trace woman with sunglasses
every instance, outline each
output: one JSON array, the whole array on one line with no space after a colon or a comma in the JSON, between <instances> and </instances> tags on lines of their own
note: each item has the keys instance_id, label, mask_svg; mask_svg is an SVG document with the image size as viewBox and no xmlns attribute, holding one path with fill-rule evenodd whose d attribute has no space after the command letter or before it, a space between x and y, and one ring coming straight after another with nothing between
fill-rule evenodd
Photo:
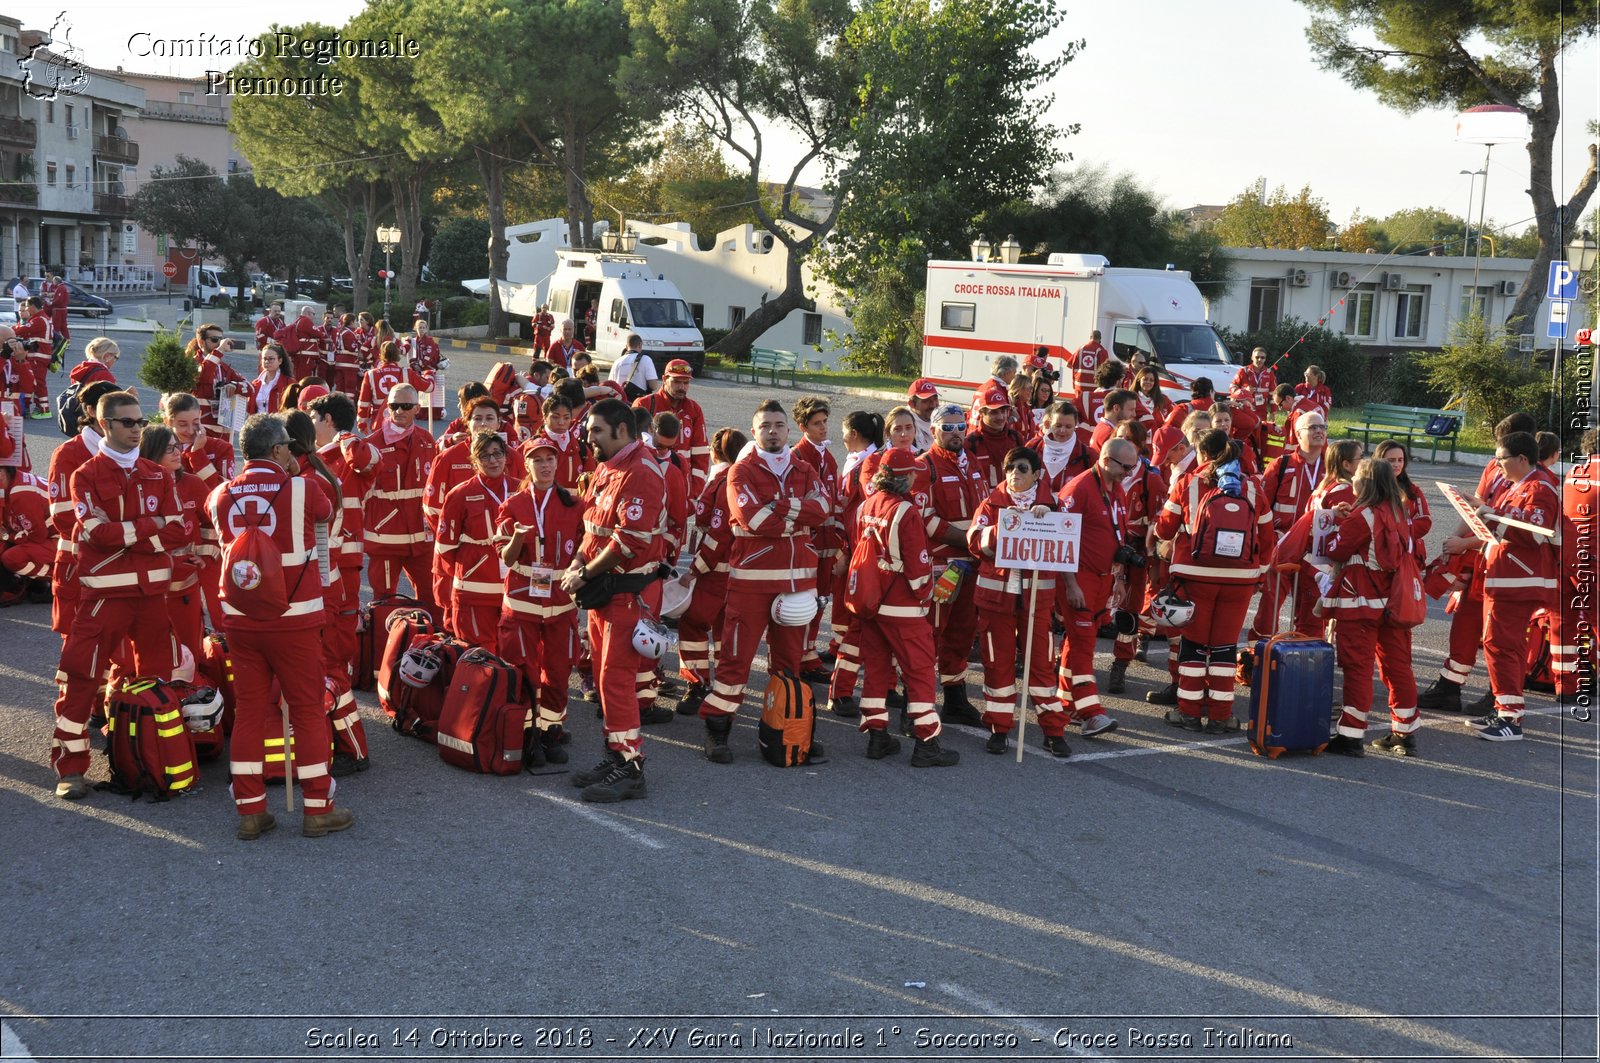
<instances>
[{"instance_id":1,"label":"woman with sunglasses","mask_svg":"<svg viewBox=\"0 0 1600 1063\"><path fill-rule=\"evenodd\" d=\"M224 359L233 347L233 341L224 337L222 328L215 325L201 325L187 351L200 364L192 393L200 401L203 424L209 432L227 437L231 432L221 427L217 418L219 402L231 399L245 389L246 379Z\"/></svg>"},{"instance_id":2,"label":"woman with sunglasses","mask_svg":"<svg viewBox=\"0 0 1600 1063\"><path fill-rule=\"evenodd\" d=\"M292 381L288 367L288 358L284 348L274 341L262 348L259 355L258 375L249 383L247 407L249 413L275 413L283 409L283 401Z\"/></svg>"}]
</instances>

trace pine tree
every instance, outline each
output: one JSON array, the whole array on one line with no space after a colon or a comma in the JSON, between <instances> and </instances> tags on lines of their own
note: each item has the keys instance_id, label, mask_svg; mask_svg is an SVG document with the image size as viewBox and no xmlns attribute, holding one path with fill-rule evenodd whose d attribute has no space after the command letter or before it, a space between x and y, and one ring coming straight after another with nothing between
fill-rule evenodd
<instances>
[{"instance_id":1,"label":"pine tree","mask_svg":"<svg viewBox=\"0 0 1600 1063\"><path fill-rule=\"evenodd\" d=\"M163 395L179 392L192 391L198 377L198 366L186 352L180 333L159 331L154 333L147 348L140 370L140 382Z\"/></svg>"}]
</instances>

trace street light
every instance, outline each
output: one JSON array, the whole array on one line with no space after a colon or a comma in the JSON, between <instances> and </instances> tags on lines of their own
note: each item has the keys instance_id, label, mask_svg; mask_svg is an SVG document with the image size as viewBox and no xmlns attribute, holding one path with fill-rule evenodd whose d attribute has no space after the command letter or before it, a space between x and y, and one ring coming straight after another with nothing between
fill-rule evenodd
<instances>
[{"instance_id":1,"label":"street light","mask_svg":"<svg viewBox=\"0 0 1600 1063\"><path fill-rule=\"evenodd\" d=\"M617 230L608 227L607 231L601 234L601 248L603 252L609 252L613 253L619 250L621 239L620 235Z\"/></svg>"},{"instance_id":2,"label":"street light","mask_svg":"<svg viewBox=\"0 0 1600 1063\"><path fill-rule=\"evenodd\" d=\"M969 246L972 260L980 263L988 261L991 256L990 244L986 236L980 233Z\"/></svg>"},{"instance_id":3,"label":"street light","mask_svg":"<svg viewBox=\"0 0 1600 1063\"><path fill-rule=\"evenodd\" d=\"M1575 235L1566 248L1569 265L1579 276L1580 287L1584 286L1588 275L1593 272L1600 257L1600 246L1590 231L1585 230ZM1595 280L1588 278L1588 290L1592 290Z\"/></svg>"},{"instance_id":4,"label":"street light","mask_svg":"<svg viewBox=\"0 0 1600 1063\"><path fill-rule=\"evenodd\" d=\"M619 239L619 248L622 253L627 254L632 254L636 247L638 239L638 235L635 230L628 228L621 233Z\"/></svg>"},{"instance_id":5,"label":"street light","mask_svg":"<svg viewBox=\"0 0 1600 1063\"><path fill-rule=\"evenodd\" d=\"M398 228L391 225L379 227L375 233L385 256L384 297L384 305L383 318L387 321L390 305L390 284L392 279L391 256L394 249L400 242L402 234Z\"/></svg>"},{"instance_id":6,"label":"street light","mask_svg":"<svg viewBox=\"0 0 1600 1063\"><path fill-rule=\"evenodd\" d=\"M1004 263L1012 265L1017 264L1020 258L1021 246L1014 235L1008 235L1007 239L999 245L999 254Z\"/></svg>"},{"instance_id":7,"label":"street light","mask_svg":"<svg viewBox=\"0 0 1600 1063\"><path fill-rule=\"evenodd\" d=\"M1476 180L1478 176L1486 176L1486 169L1478 170L1469 170L1463 169L1457 172L1461 175L1469 175L1469 204L1464 219L1465 228L1462 254L1464 255L1472 239L1472 226L1471 213L1475 199Z\"/></svg>"}]
</instances>

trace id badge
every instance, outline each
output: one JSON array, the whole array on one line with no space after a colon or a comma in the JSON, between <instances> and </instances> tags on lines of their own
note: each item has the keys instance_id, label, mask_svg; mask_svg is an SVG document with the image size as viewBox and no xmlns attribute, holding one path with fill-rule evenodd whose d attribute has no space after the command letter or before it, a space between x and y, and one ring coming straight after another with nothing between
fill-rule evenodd
<instances>
[{"instance_id":1,"label":"id badge","mask_svg":"<svg viewBox=\"0 0 1600 1063\"><path fill-rule=\"evenodd\" d=\"M530 578L530 598L549 600L552 596L552 589L554 577L554 570L548 567L534 566Z\"/></svg>"}]
</instances>

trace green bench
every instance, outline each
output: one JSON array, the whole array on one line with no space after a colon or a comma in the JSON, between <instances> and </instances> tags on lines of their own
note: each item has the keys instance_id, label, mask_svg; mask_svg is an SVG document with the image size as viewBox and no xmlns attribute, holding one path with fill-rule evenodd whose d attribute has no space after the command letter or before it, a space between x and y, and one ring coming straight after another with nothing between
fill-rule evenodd
<instances>
[{"instance_id":1,"label":"green bench","mask_svg":"<svg viewBox=\"0 0 1600 1063\"><path fill-rule=\"evenodd\" d=\"M1350 426L1347 431L1350 438L1359 435L1370 448L1374 434L1381 440L1389 438L1401 439L1410 450L1413 440L1420 439L1431 443L1432 451L1430 460L1437 463L1440 444L1449 443L1449 461L1455 461L1459 433L1464 415L1457 411L1375 403L1364 404L1362 415L1364 424L1360 427ZM1443 435L1429 435L1425 429L1433 418L1441 415L1452 419L1450 431Z\"/></svg>"},{"instance_id":2,"label":"green bench","mask_svg":"<svg viewBox=\"0 0 1600 1063\"><path fill-rule=\"evenodd\" d=\"M749 371L752 383L758 383L759 374L764 371L769 374L772 384L777 386L779 374L785 373L789 374L791 386L797 386L795 375L799 362L798 355L794 352L785 350L762 348L752 348L750 363L735 365L735 381L739 381L741 372Z\"/></svg>"}]
</instances>

